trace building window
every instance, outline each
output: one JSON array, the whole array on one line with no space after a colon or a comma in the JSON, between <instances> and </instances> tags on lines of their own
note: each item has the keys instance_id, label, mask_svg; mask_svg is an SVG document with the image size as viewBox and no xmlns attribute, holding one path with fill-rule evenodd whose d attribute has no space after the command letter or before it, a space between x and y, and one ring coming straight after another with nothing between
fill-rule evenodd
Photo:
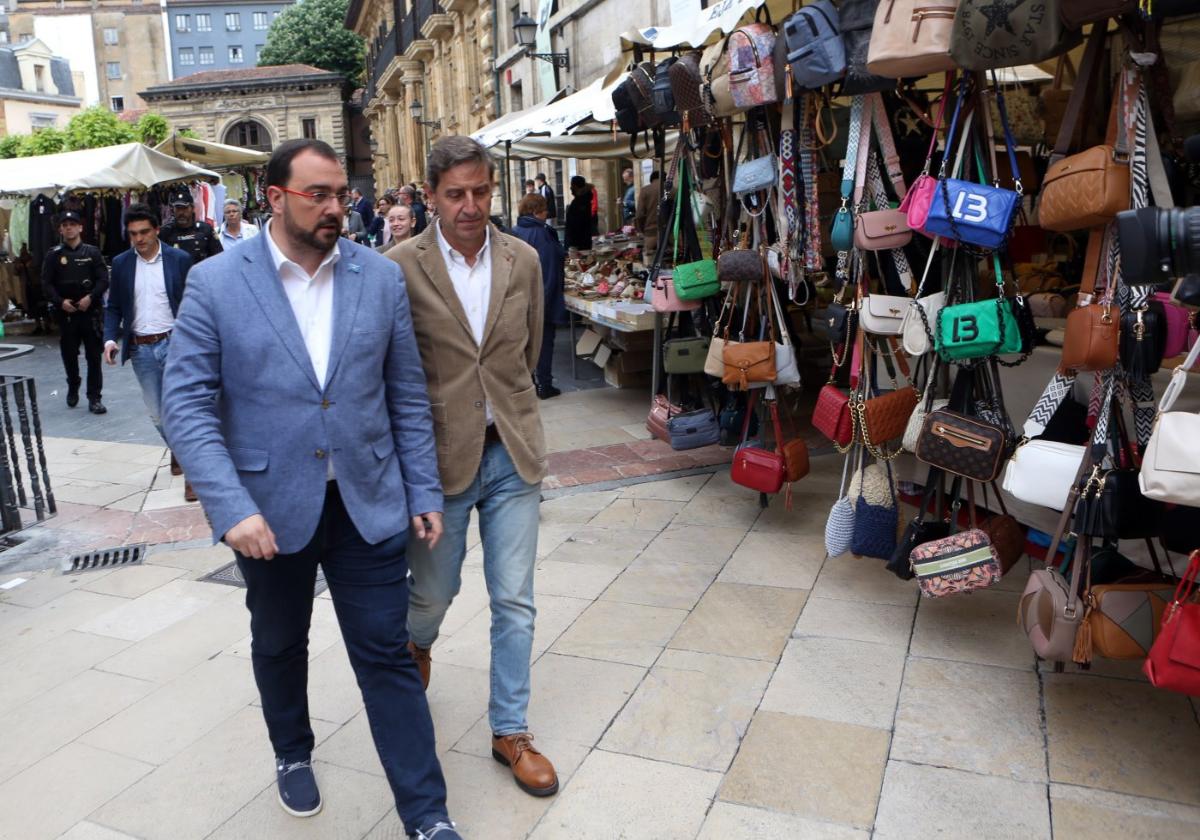
<instances>
[{"instance_id":1,"label":"building window","mask_svg":"<svg viewBox=\"0 0 1200 840\"><path fill-rule=\"evenodd\" d=\"M273 16L271 18L273 22L280 15L280 11L274 11L270 14Z\"/></svg>"},{"instance_id":2,"label":"building window","mask_svg":"<svg viewBox=\"0 0 1200 840\"><path fill-rule=\"evenodd\" d=\"M227 12L225 15L225 23L227 31L241 31L240 13L236 12Z\"/></svg>"},{"instance_id":3,"label":"building window","mask_svg":"<svg viewBox=\"0 0 1200 840\"><path fill-rule=\"evenodd\" d=\"M42 129L55 127L57 119L55 114L42 114L34 113L29 115L31 127L34 131Z\"/></svg>"},{"instance_id":4,"label":"building window","mask_svg":"<svg viewBox=\"0 0 1200 840\"><path fill-rule=\"evenodd\" d=\"M190 14L177 14L175 17L175 28L177 32L185 33L190 31Z\"/></svg>"},{"instance_id":5,"label":"building window","mask_svg":"<svg viewBox=\"0 0 1200 840\"><path fill-rule=\"evenodd\" d=\"M253 13L253 26L255 30L265 30L269 28L269 20L268 13L264 11Z\"/></svg>"},{"instance_id":6,"label":"building window","mask_svg":"<svg viewBox=\"0 0 1200 840\"><path fill-rule=\"evenodd\" d=\"M316 139L317 135L316 120L315 118L306 118L302 120L302 134L305 139Z\"/></svg>"},{"instance_id":7,"label":"building window","mask_svg":"<svg viewBox=\"0 0 1200 840\"><path fill-rule=\"evenodd\" d=\"M210 46L208 47L202 46L198 48L198 63L201 65L210 65L214 64L214 49Z\"/></svg>"},{"instance_id":8,"label":"building window","mask_svg":"<svg viewBox=\"0 0 1200 840\"><path fill-rule=\"evenodd\" d=\"M264 127L254 120L244 120L233 125L225 132L224 139L225 143L245 148L250 148L262 151L271 151L269 136Z\"/></svg>"},{"instance_id":9,"label":"building window","mask_svg":"<svg viewBox=\"0 0 1200 840\"><path fill-rule=\"evenodd\" d=\"M46 92L45 75L45 66L40 64L34 65L35 91L43 93Z\"/></svg>"},{"instance_id":10,"label":"building window","mask_svg":"<svg viewBox=\"0 0 1200 840\"><path fill-rule=\"evenodd\" d=\"M106 75L109 80L118 80L122 78L121 67L120 62L106 62Z\"/></svg>"},{"instance_id":11,"label":"building window","mask_svg":"<svg viewBox=\"0 0 1200 840\"><path fill-rule=\"evenodd\" d=\"M228 59L230 64L238 64L243 63L244 59L243 50L241 46L229 46Z\"/></svg>"},{"instance_id":12,"label":"building window","mask_svg":"<svg viewBox=\"0 0 1200 840\"><path fill-rule=\"evenodd\" d=\"M180 66L193 66L195 63L195 56L193 48L189 47L185 48L180 48L178 62Z\"/></svg>"},{"instance_id":13,"label":"building window","mask_svg":"<svg viewBox=\"0 0 1200 840\"><path fill-rule=\"evenodd\" d=\"M212 28L211 21L211 15L207 13L200 14L196 14L196 32L211 32Z\"/></svg>"},{"instance_id":14,"label":"building window","mask_svg":"<svg viewBox=\"0 0 1200 840\"><path fill-rule=\"evenodd\" d=\"M105 45L118 45L119 41L118 29L114 28L105 28L103 31L103 40Z\"/></svg>"},{"instance_id":15,"label":"building window","mask_svg":"<svg viewBox=\"0 0 1200 840\"><path fill-rule=\"evenodd\" d=\"M0 44L4 44L9 43L9 34L7 30L0 30Z\"/></svg>"},{"instance_id":16,"label":"building window","mask_svg":"<svg viewBox=\"0 0 1200 840\"><path fill-rule=\"evenodd\" d=\"M113 112L118 113L124 111L124 96L111 96L111 108Z\"/></svg>"},{"instance_id":17,"label":"building window","mask_svg":"<svg viewBox=\"0 0 1200 840\"><path fill-rule=\"evenodd\" d=\"M259 58L264 47L264 44L256 44L255 47L255 51L254 56L256 64L259 60Z\"/></svg>"},{"instance_id":18,"label":"building window","mask_svg":"<svg viewBox=\"0 0 1200 840\"><path fill-rule=\"evenodd\" d=\"M521 4L517 2L511 4L509 11L509 19L508 34L510 47L516 44L516 36L512 26L520 17L521 13Z\"/></svg>"}]
</instances>

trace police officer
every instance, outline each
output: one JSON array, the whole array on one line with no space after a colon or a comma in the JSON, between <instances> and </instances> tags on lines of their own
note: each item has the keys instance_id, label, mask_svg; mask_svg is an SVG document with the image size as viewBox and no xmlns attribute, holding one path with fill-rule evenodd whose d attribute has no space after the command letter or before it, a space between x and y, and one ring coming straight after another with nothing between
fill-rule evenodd
<instances>
[{"instance_id":1,"label":"police officer","mask_svg":"<svg viewBox=\"0 0 1200 840\"><path fill-rule=\"evenodd\" d=\"M196 220L193 199L189 191L182 189L171 194L170 201L173 212L173 221L160 227L159 240L183 250L191 256L193 266L207 258L223 251L223 249L218 236L211 225L206 222Z\"/></svg>"},{"instance_id":2,"label":"police officer","mask_svg":"<svg viewBox=\"0 0 1200 840\"><path fill-rule=\"evenodd\" d=\"M88 368L87 393L90 412L103 415L107 410L101 401L102 381L101 358L102 354L101 323L104 296L109 284L109 274L99 248L82 242L82 222L78 211L67 210L60 215L58 227L62 242L48 251L44 259L41 275L44 293L57 315L60 328L60 348L68 383L67 406L74 407L78 404L80 380L78 355L82 343Z\"/></svg>"}]
</instances>

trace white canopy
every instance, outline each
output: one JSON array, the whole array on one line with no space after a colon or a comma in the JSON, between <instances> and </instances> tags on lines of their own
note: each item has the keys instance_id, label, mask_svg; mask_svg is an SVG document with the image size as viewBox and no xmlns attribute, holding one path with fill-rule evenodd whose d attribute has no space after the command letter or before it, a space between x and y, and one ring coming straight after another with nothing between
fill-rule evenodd
<instances>
[{"instance_id":1,"label":"white canopy","mask_svg":"<svg viewBox=\"0 0 1200 840\"><path fill-rule=\"evenodd\" d=\"M634 154L630 154L629 136L620 132L615 135L610 131L582 130L557 137L534 136L530 135L512 142L510 148L500 144L491 148L494 157L503 158L507 154L514 158L528 160L545 159L648 159L653 157L653 143L648 146L640 134L636 141ZM678 135L674 130L666 133L666 148L674 148Z\"/></svg>"},{"instance_id":2,"label":"white canopy","mask_svg":"<svg viewBox=\"0 0 1200 840\"><path fill-rule=\"evenodd\" d=\"M744 15L763 6L766 0L723 0L702 11L693 19L661 27L651 27L631 31L622 35L622 41L629 45L635 44L650 47L655 50L668 50L684 46L696 48L702 47L713 33L718 31L725 35L739 26Z\"/></svg>"},{"instance_id":3,"label":"white canopy","mask_svg":"<svg viewBox=\"0 0 1200 840\"><path fill-rule=\"evenodd\" d=\"M81 189L146 189L154 185L201 178L218 178L218 174L157 151L140 143L129 143L114 146L41 156L0 160L0 195L8 197L45 195L51 196L61 191Z\"/></svg>"},{"instance_id":4,"label":"white canopy","mask_svg":"<svg viewBox=\"0 0 1200 840\"><path fill-rule=\"evenodd\" d=\"M516 142L531 134L544 134L553 137L560 137L582 123L594 122L606 125L614 118L615 110L611 96L613 89L629 74L623 72L599 78L582 90L548 104L539 105L513 116L501 117L471 136L488 148L507 141Z\"/></svg>"},{"instance_id":5,"label":"white canopy","mask_svg":"<svg viewBox=\"0 0 1200 840\"><path fill-rule=\"evenodd\" d=\"M165 140L156 146L155 150L182 160L219 167L265 165L270 157L269 153L193 138L183 137L177 132L172 132Z\"/></svg>"}]
</instances>

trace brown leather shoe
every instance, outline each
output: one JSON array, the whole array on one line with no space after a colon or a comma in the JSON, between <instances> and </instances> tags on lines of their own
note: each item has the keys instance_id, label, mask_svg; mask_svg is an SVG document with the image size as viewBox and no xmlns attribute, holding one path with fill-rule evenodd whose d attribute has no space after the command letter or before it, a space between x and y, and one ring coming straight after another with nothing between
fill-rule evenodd
<instances>
[{"instance_id":1,"label":"brown leather shoe","mask_svg":"<svg viewBox=\"0 0 1200 840\"><path fill-rule=\"evenodd\" d=\"M170 462L170 474L173 476L181 476L183 473L181 466L172 452Z\"/></svg>"},{"instance_id":2,"label":"brown leather shoe","mask_svg":"<svg viewBox=\"0 0 1200 840\"><path fill-rule=\"evenodd\" d=\"M194 490L189 482L185 481L184 493L185 501L190 502L195 502L199 500Z\"/></svg>"},{"instance_id":3,"label":"brown leather shoe","mask_svg":"<svg viewBox=\"0 0 1200 840\"><path fill-rule=\"evenodd\" d=\"M560 789L556 772L551 762L532 746L533 735L529 733L516 733L511 735L500 737L494 736L492 742L492 754L496 761L511 768L517 786L530 795L541 797L554 795Z\"/></svg>"},{"instance_id":4,"label":"brown leather shoe","mask_svg":"<svg viewBox=\"0 0 1200 840\"><path fill-rule=\"evenodd\" d=\"M428 689L431 673L431 653L430 649L418 647L410 640L407 644L407 649L418 667L424 689Z\"/></svg>"}]
</instances>

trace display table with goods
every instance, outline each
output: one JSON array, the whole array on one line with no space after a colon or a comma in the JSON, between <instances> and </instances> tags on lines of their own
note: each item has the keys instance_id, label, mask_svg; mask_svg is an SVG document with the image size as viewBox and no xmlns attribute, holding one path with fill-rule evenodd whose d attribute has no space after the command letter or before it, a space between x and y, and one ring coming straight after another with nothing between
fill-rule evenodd
<instances>
[{"instance_id":1,"label":"display table with goods","mask_svg":"<svg viewBox=\"0 0 1200 840\"><path fill-rule=\"evenodd\" d=\"M842 486L830 502L825 548L883 564L927 597L957 597L998 584L1026 554L1037 558L1017 618L1038 655L1056 664L1086 667L1097 657L1145 660L1168 603L1196 598L1192 586L1175 587L1186 556L1200 545L1200 395L1196 314L1200 297L1200 263L1200 167L1187 161L1175 108L1194 109L1191 97L1170 96L1168 66L1182 56L1171 44L1187 35L1186 3L1013 4L1002 27L987 0L908 3L816 0L774 25L761 16L655 62L638 58L612 96L618 125L628 133L680 131L664 162L656 254L645 256L647 298L666 323L647 428L677 449L721 439L736 446L731 480L784 503L805 472L802 423L811 422L844 457ZM819 310L817 335L828 339L823 375L803 383L816 400L811 418L787 410L800 383L794 309ZM1197 634L1172 632L1173 651L1200 643ZM1150 632L1133 632L1133 616L1151 615ZM1032 65L1058 65L1053 79Z\"/></svg>"}]
</instances>

